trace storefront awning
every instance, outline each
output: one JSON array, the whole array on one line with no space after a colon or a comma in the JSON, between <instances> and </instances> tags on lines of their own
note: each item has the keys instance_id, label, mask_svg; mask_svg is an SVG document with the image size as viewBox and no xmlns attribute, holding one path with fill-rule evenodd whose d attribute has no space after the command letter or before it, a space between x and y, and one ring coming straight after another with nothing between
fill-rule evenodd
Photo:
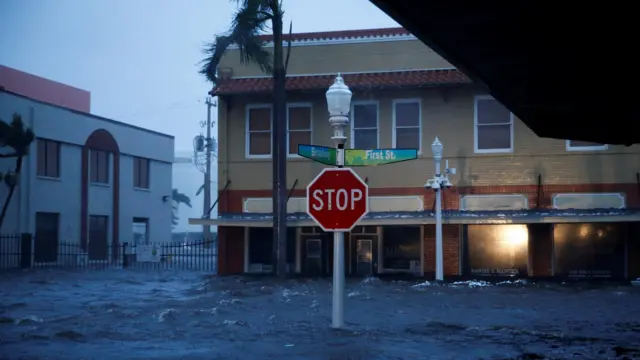
<instances>
[{"instance_id":1,"label":"storefront awning","mask_svg":"<svg viewBox=\"0 0 640 360\"><path fill-rule=\"evenodd\" d=\"M544 223L586 223L609 222L629 222L640 221L640 209L608 209L570 210L532 210L510 211L443 211L443 224L521 224ZM358 225L369 226L396 225L412 225L435 224L435 214L429 210L421 212L377 212L368 214ZM221 215L213 219L189 218L189 225L207 225L245 227L273 227L272 214L233 213ZM292 227L316 226L314 221L305 213L288 214L287 224Z\"/></svg>"}]
</instances>

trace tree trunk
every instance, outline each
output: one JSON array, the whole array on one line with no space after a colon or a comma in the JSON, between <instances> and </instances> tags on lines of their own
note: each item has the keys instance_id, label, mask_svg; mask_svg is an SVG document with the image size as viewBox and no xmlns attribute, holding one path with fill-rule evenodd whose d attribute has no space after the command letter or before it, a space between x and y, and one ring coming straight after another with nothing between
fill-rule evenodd
<instances>
[{"instance_id":1,"label":"tree trunk","mask_svg":"<svg viewBox=\"0 0 640 360\"><path fill-rule=\"evenodd\" d=\"M279 5L279 1L273 1L273 20L272 24L274 44L274 68L273 135L273 188L274 242L274 251L278 276L282 278L286 277L287 261L286 257L287 239L287 179L286 175L287 145L287 128L285 78L283 47L283 29L282 14Z\"/></svg>"},{"instance_id":2,"label":"tree trunk","mask_svg":"<svg viewBox=\"0 0 640 360\"><path fill-rule=\"evenodd\" d=\"M1 230L5 218L13 195L18 184L20 180L20 173L22 165L23 159L21 155L16 158L16 163L15 172L16 180L14 184L9 187L9 192L6 199L0 214L0 228Z\"/></svg>"}]
</instances>

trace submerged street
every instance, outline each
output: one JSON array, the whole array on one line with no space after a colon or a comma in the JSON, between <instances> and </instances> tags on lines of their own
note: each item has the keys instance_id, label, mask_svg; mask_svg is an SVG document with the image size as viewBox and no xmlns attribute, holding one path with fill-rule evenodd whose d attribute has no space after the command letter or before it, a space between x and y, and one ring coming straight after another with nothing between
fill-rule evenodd
<instances>
[{"instance_id":1,"label":"submerged street","mask_svg":"<svg viewBox=\"0 0 640 360\"><path fill-rule=\"evenodd\" d=\"M480 282L467 282L442 285L420 282L382 281L377 279L347 280L346 318L348 329L338 331L330 329L331 305L331 279L278 281L266 278L219 277L191 272L119 270L99 271L36 270L2 275L0 279L0 359L412 359L640 359L640 336L640 287L598 286L512 282L491 285Z\"/></svg>"}]
</instances>

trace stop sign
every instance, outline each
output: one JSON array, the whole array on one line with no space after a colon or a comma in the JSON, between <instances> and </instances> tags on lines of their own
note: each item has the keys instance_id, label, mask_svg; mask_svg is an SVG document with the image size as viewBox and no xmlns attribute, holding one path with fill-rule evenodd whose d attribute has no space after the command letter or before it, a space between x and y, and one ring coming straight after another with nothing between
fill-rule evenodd
<instances>
[{"instance_id":1,"label":"stop sign","mask_svg":"<svg viewBox=\"0 0 640 360\"><path fill-rule=\"evenodd\" d=\"M368 186L351 168L326 168L307 186L307 214L325 231L339 232L340 231L349 232L357 223L362 218L368 213Z\"/></svg>"}]
</instances>

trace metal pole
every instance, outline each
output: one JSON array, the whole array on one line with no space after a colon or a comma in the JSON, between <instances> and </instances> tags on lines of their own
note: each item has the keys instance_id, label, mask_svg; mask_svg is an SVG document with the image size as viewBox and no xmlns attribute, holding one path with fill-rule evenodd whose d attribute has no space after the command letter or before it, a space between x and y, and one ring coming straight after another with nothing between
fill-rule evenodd
<instances>
[{"instance_id":1,"label":"metal pole","mask_svg":"<svg viewBox=\"0 0 640 360\"><path fill-rule=\"evenodd\" d=\"M435 208L436 213L435 218L436 216L436 272L435 276L436 280L441 281L443 280L443 250L442 227L442 186L440 166L441 162L441 158L435 158L435 175L436 181L440 182L440 185L436 192L436 204Z\"/></svg>"},{"instance_id":2,"label":"metal pole","mask_svg":"<svg viewBox=\"0 0 640 360\"><path fill-rule=\"evenodd\" d=\"M333 271L332 325L333 328L342 328L344 325L344 315L345 271L344 236L344 232L334 232L334 248ZM337 144L336 159L338 169L344 167L344 141ZM347 139L344 136L344 128L340 128L342 132L341 137Z\"/></svg>"},{"instance_id":3,"label":"metal pole","mask_svg":"<svg viewBox=\"0 0 640 360\"><path fill-rule=\"evenodd\" d=\"M203 210L205 219L210 219L211 195L211 155L213 142L211 138L211 109L213 105L209 96L206 100L207 108L207 118L206 125L207 129L206 132L205 147L206 165L204 177L204 208ZM211 238L211 230L210 225L203 225L204 240L208 242Z\"/></svg>"}]
</instances>

